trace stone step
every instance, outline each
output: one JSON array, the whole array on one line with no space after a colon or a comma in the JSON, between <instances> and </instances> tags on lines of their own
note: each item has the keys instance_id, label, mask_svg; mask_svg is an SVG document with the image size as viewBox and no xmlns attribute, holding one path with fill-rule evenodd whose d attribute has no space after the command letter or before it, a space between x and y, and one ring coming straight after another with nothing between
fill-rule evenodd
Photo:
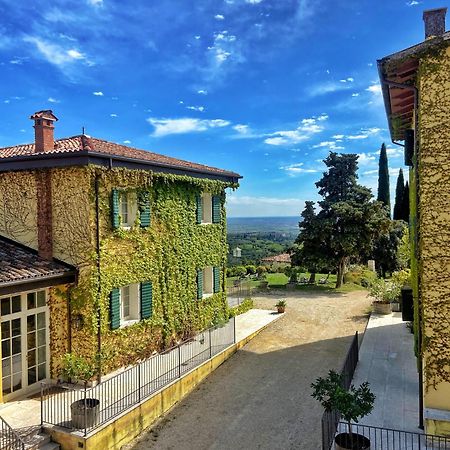
<instances>
[{"instance_id":1,"label":"stone step","mask_svg":"<svg viewBox=\"0 0 450 450\"><path fill-rule=\"evenodd\" d=\"M59 444L54 442L48 442L43 446L39 446L38 449L43 450L60 450L61 448Z\"/></svg>"}]
</instances>

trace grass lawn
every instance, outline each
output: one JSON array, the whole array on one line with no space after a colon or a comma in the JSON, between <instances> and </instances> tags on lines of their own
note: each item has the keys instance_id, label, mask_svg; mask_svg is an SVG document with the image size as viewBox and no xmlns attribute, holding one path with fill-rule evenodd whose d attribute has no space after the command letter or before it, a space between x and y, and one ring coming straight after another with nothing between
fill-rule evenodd
<instances>
[{"instance_id":1,"label":"grass lawn","mask_svg":"<svg viewBox=\"0 0 450 450\"><path fill-rule=\"evenodd\" d=\"M295 287L296 290L306 291L331 292L329 291L340 292L348 292L360 290L365 290L362 286L352 283L347 283L338 289L335 288L336 278L336 274L331 274L328 278L327 284L317 284L313 285L305 284L300 284ZM269 283L269 288L274 289L286 289L286 285L288 281L288 277L282 273L266 273L266 279ZM259 288L260 282L257 278L248 278L242 282L242 287L252 289ZM227 280L227 287L232 287L237 277L229 277ZM327 278L327 274L316 274L316 284L322 278ZM309 279L309 273L299 274L299 278L305 278Z\"/></svg>"}]
</instances>

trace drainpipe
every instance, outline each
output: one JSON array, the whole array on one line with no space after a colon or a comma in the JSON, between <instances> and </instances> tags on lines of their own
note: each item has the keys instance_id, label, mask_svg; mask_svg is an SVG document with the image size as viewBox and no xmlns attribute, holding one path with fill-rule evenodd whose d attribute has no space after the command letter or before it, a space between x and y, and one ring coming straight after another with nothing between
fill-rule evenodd
<instances>
[{"instance_id":1,"label":"drainpipe","mask_svg":"<svg viewBox=\"0 0 450 450\"><path fill-rule=\"evenodd\" d=\"M96 219L96 243L98 283L97 298L97 328L98 326L97 335L97 360L98 367L97 379L99 383L101 380L101 314L101 306L100 302L101 298L101 276L100 253L100 221L99 198L99 187L100 179L99 175L96 175L95 180L95 197Z\"/></svg>"},{"instance_id":2,"label":"drainpipe","mask_svg":"<svg viewBox=\"0 0 450 450\"><path fill-rule=\"evenodd\" d=\"M423 402L423 372L422 349L422 313L418 303L418 348L419 360L418 364L419 380L419 428L424 429L423 411L424 407ZM379 71L380 77L382 84L383 84L401 89L405 89L413 92L414 96L414 105L413 116L416 121L418 115L418 110L419 94L418 89L414 86L403 84L385 79L380 69ZM416 183L416 212L417 216L416 223L417 237L419 233L419 210L418 193L419 187L418 164L417 158L413 167ZM414 154L417 156L417 125L415 122L414 131ZM404 145L392 139L393 144L404 147ZM417 250L417 243L415 247L416 253L415 258L418 259ZM418 286L420 286L419 279L420 275L418 271Z\"/></svg>"}]
</instances>

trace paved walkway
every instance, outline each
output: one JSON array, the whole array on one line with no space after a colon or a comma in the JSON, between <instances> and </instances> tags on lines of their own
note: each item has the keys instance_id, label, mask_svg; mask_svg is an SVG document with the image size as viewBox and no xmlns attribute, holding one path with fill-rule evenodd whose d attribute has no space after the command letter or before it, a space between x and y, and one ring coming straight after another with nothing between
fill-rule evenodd
<instances>
[{"instance_id":1,"label":"paved walkway","mask_svg":"<svg viewBox=\"0 0 450 450\"><path fill-rule=\"evenodd\" d=\"M353 384L357 386L364 381L369 381L371 390L375 393L376 399L373 412L361 420L361 424L421 433L418 427L419 420L418 401L419 389L417 368L414 353L414 337L406 327L406 322L402 322L401 313L394 313L387 315L371 315L360 351L360 360L354 375Z\"/></svg>"}]
</instances>

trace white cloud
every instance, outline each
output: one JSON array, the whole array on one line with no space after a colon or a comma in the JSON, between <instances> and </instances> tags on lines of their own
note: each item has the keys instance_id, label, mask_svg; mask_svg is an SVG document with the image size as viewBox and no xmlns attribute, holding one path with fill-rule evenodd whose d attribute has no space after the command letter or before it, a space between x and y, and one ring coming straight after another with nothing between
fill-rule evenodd
<instances>
[{"instance_id":1,"label":"white cloud","mask_svg":"<svg viewBox=\"0 0 450 450\"><path fill-rule=\"evenodd\" d=\"M361 153L359 154L358 155L358 161L359 165L366 165L370 164L376 160L375 156L365 153Z\"/></svg>"},{"instance_id":2,"label":"white cloud","mask_svg":"<svg viewBox=\"0 0 450 450\"><path fill-rule=\"evenodd\" d=\"M363 175L369 176L373 175L378 174L378 169L372 169L374 170L370 170L363 172Z\"/></svg>"},{"instance_id":3,"label":"white cloud","mask_svg":"<svg viewBox=\"0 0 450 450\"><path fill-rule=\"evenodd\" d=\"M381 85L378 83L373 83L373 84L366 88L366 91L370 92L373 94L377 95L381 95L382 90L381 89Z\"/></svg>"},{"instance_id":4,"label":"white cloud","mask_svg":"<svg viewBox=\"0 0 450 450\"><path fill-rule=\"evenodd\" d=\"M53 103L60 103L60 101L52 97L49 97L47 100L48 102Z\"/></svg>"},{"instance_id":5,"label":"white cloud","mask_svg":"<svg viewBox=\"0 0 450 450\"><path fill-rule=\"evenodd\" d=\"M337 141L324 141L317 144L312 147L315 148L326 148L332 151L342 150L345 148L342 146L338 146L336 142Z\"/></svg>"},{"instance_id":6,"label":"white cloud","mask_svg":"<svg viewBox=\"0 0 450 450\"><path fill-rule=\"evenodd\" d=\"M246 3L251 4L258 4L262 2L264 0L245 0Z\"/></svg>"},{"instance_id":7,"label":"white cloud","mask_svg":"<svg viewBox=\"0 0 450 450\"><path fill-rule=\"evenodd\" d=\"M375 127L370 127L372 128L362 129L360 134L354 135L349 135L345 136L346 139L351 140L356 140L367 139L368 137L372 135L377 134L381 131L381 128Z\"/></svg>"},{"instance_id":8,"label":"white cloud","mask_svg":"<svg viewBox=\"0 0 450 450\"><path fill-rule=\"evenodd\" d=\"M22 39L26 42L34 44L41 55L50 63L62 68L77 61L82 62L89 66L93 65L93 62L89 60L85 54L74 48L66 49L59 45L44 40L38 37L32 36L27 36Z\"/></svg>"},{"instance_id":9,"label":"white cloud","mask_svg":"<svg viewBox=\"0 0 450 450\"><path fill-rule=\"evenodd\" d=\"M104 96L104 93L101 91L94 91L92 94L95 96Z\"/></svg>"},{"instance_id":10,"label":"white cloud","mask_svg":"<svg viewBox=\"0 0 450 450\"><path fill-rule=\"evenodd\" d=\"M221 14L217 14L213 17L217 20L224 20L225 17Z\"/></svg>"},{"instance_id":11,"label":"white cloud","mask_svg":"<svg viewBox=\"0 0 450 450\"><path fill-rule=\"evenodd\" d=\"M194 111L203 112L205 111L205 107L203 106L186 106L186 109L192 110Z\"/></svg>"},{"instance_id":12,"label":"white cloud","mask_svg":"<svg viewBox=\"0 0 450 450\"><path fill-rule=\"evenodd\" d=\"M131 144L131 141L129 140L124 140L123 143L126 144Z\"/></svg>"},{"instance_id":13,"label":"white cloud","mask_svg":"<svg viewBox=\"0 0 450 450\"><path fill-rule=\"evenodd\" d=\"M193 118L180 118L176 119L156 118L148 118L147 122L151 124L154 128L152 135L156 137L160 137L173 134L181 134L206 131L215 128L221 128L230 125L230 122L222 119L214 119L210 120Z\"/></svg>"},{"instance_id":14,"label":"white cloud","mask_svg":"<svg viewBox=\"0 0 450 450\"><path fill-rule=\"evenodd\" d=\"M311 86L305 91L306 95L310 97L314 97L336 92L344 90L350 89L351 87L349 83L347 83L347 79L337 82L329 81Z\"/></svg>"},{"instance_id":15,"label":"white cloud","mask_svg":"<svg viewBox=\"0 0 450 450\"><path fill-rule=\"evenodd\" d=\"M404 152L403 148L399 147L395 148L390 148L390 147L386 149L386 151L387 155L393 158L400 157L404 156ZM380 153L377 150L376 154Z\"/></svg>"},{"instance_id":16,"label":"white cloud","mask_svg":"<svg viewBox=\"0 0 450 450\"><path fill-rule=\"evenodd\" d=\"M102 6L103 4L103 0L87 0L89 5L96 6Z\"/></svg>"},{"instance_id":17,"label":"white cloud","mask_svg":"<svg viewBox=\"0 0 450 450\"><path fill-rule=\"evenodd\" d=\"M240 134L248 134L250 130L248 125L240 124L238 124L232 127L232 128Z\"/></svg>"},{"instance_id":18,"label":"white cloud","mask_svg":"<svg viewBox=\"0 0 450 450\"><path fill-rule=\"evenodd\" d=\"M197 35L193 37L197 40L198 40L202 37L199 35Z\"/></svg>"},{"instance_id":19,"label":"white cloud","mask_svg":"<svg viewBox=\"0 0 450 450\"><path fill-rule=\"evenodd\" d=\"M335 134L337 135L333 135L332 138L340 140L340 139L344 138L344 135L342 134Z\"/></svg>"},{"instance_id":20,"label":"white cloud","mask_svg":"<svg viewBox=\"0 0 450 450\"><path fill-rule=\"evenodd\" d=\"M305 173L316 173L319 171L316 169L311 169L313 168L308 169L303 167L305 163L297 163L286 166L279 167L281 168L280 169L285 171L291 176L293 176Z\"/></svg>"},{"instance_id":21,"label":"white cloud","mask_svg":"<svg viewBox=\"0 0 450 450\"><path fill-rule=\"evenodd\" d=\"M421 4L419 3L423 3L416 0L410 0L412 1L407 1L406 4L408 6L415 6Z\"/></svg>"},{"instance_id":22,"label":"white cloud","mask_svg":"<svg viewBox=\"0 0 450 450\"><path fill-rule=\"evenodd\" d=\"M353 82L354 80L355 79L351 77L347 77L349 78L343 79L338 80L342 83Z\"/></svg>"},{"instance_id":23,"label":"white cloud","mask_svg":"<svg viewBox=\"0 0 450 450\"><path fill-rule=\"evenodd\" d=\"M324 129L322 122L326 121L328 117L325 113L319 116L302 120L297 128L293 130L285 130L277 131L268 135L269 137L264 140L266 144L279 146L280 145L289 145L299 143L310 139L314 134L322 132Z\"/></svg>"},{"instance_id":24,"label":"white cloud","mask_svg":"<svg viewBox=\"0 0 450 450\"><path fill-rule=\"evenodd\" d=\"M355 140L366 139L368 138L368 134L360 134L358 135L348 135L347 134L346 139L351 140Z\"/></svg>"},{"instance_id":25,"label":"white cloud","mask_svg":"<svg viewBox=\"0 0 450 450\"><path fill-rule=\"evenodd\" d=\"M206 95L208 94L207 90L201 89L196 92L201 95Z\"/></svg>"},{"instance_id":26,"label":"white cloud","mask_svg":"<svg viewBox=\"0 0 450 450\"><path fill-rule=\"evenodd\" d=\"M110 117L115 118L119 116L115 113L111 113L110 116Z\"/></svg>"},{"instance_id":27,"label":"white cloud","mask_svg":"<svg viewBox=\"0 0 450 450\"><path fill-rule=\"evenodd\" d=\"M352 93L352 97L357 97L361 94L358 93Z\"/></svg>"}]
</instances>

